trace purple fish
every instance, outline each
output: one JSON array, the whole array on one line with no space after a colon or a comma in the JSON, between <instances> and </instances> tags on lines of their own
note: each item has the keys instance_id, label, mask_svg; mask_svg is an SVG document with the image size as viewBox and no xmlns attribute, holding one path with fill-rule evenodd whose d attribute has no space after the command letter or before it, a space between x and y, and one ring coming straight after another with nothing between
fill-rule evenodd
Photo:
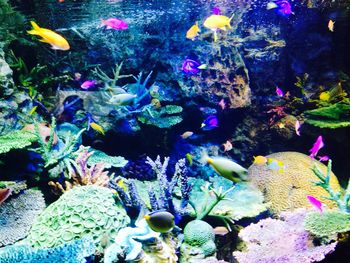
<instances>
[{"instance_id":1,"label":"purple fish","mask_svg":"<svg viewBox=\"0 0 350 263\"><path fill-rule=\"evenodd\" d=\"M317 138L317 139L313 146L309 151L310 153L310 157L313 158L317 156L319 150L324 147L323 139L321 135Z\"/></svg>"},{"instance_id":2,"label":"purple fish","mask_svg":"<svg viewBox=\"0 0 350 263\"><path fill-rule=\"evenodd\" d=\"M330 159L329 156L325 155L326 156L318 156L319 161L321 162L325 161L324 162L329 160Z\"/></svg>"},{"instance_id":3,"label":"purple fish","mask_svg":"<svg viewBox=\"0 0 350 263\"><path fill-rule=\"evenodd\" d=\"M220 15L221 13L221 9L219 7L215 6L214 8L213 6L212 13L215 15Z\"/></svg>"},{"instance_id":4,"label":"purple fish","mask_svg":"<svg viewBox=\"0 0 350 263\"><path fill-rule=\"evenodd\" d=\"M183 61L182 69L186 74L190 74L194 75L199 73L200 71L201 70L197 68L201 65L197 61L190 59L185 59L184 63Z\"/></svg>"},{"instance_id":5,"label":"purple fish","mask_svg":"<svg viewBox=\"0 0 350 263\"><path fill-rule=\"evenodd\" d=\"M321 201L316 198L312 196L308 195L307 198L311 205L312 205L320 211L321 214L323 211L323 205Z\"/></svg>"},{"instance_id":6,"label":"purple fish","mask_svg":"<svg viewBox=\"0 0 350 263\"><path fill-rule=\"evenodd\" d=\"M211 115L209 116L205 119L201 125L201 128L204 130L211 130L218 127L218 119L216 115Z\"/></svg>"},{"instance_id":7,"label":"purple fish","mask_svg":"<svg viewBox=\"0 0 350 263\"><path fill-rule=\"evenodd\" d=\"M95 86L96 82L96 80L87 80L83 82L81 86L82 89L87 90Z\"/></svg>"},{"instance_id":8,"label":"purple fish","mask_svg":"<svg viewBox=\"0 0 350 263\"><path fill-rule=\"evenodd\" d=\"M278 7L277 8L277 12L282 15L284 16L288 16L292 14L292 9L291 5L288 0L280 0L275 2Z\"/></svg>"},{"instance_id":9,"label":"purple fish","mask_svg":"<svg viewBox=\"0 0 350 263\"><path fill-rule=\"evenodd\" d=\"M284 93L282 89L280 89L277 85L276 88L276 92L277 96L282 97L284 96Z\"/></svg>"},{"instance_id":10,"label":"purple fish","mask_svg":"<svg viewBox=\"0 0 350 263\"><path fill-rule=\"evenodd\" d=\"M121 30L125 30L128 29L128 25L125 21L115 18L110 18L106 20L103 20L102 18L102 26L106 26L107 29Z\"/></svg>"}]
</instances>

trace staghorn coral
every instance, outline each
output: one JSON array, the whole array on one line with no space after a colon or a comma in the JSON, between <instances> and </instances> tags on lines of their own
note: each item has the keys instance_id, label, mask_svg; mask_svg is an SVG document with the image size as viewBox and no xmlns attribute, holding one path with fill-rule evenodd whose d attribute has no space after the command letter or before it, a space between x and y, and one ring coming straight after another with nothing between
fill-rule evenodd
<instances>
[{"instance_id":1,"label":"staghorn coral","mask_svg":"<svg viewBox=\"0 0 350 263\"><path fill-rule=\"evenodd\" d=\"M117 259L124 258L127 262L162 263L173 263L177 262L177 257L175 251L175 242L168 236L164 235L160 238L160 233L155 232L151 229L149 227L145 219L142 219L136 222L135 227L127 227L118 232L113 244L106 249L104 257L104 263L109 263L116 262Z\"/></svg>"},{"instance_id":2,"label":"staghorn coral","mask_svg":"<svg viewBox=\"0 0 350 263\"><path fill-rule=\"evenodd\" d=\"M296 152L281 152L268 155L267 157L282 161L285 166L284 172L280 172L276 170L268 169L266 165L253 164L248 170L248 179L263 192L265 197L266 201L271 203L270 210L276 214L282 211L292 210L303 207L312 207L305 196L311 195L319 199L326 195L326 191L314 185L313 181L317 180L317 176L311 170L314 164L318 165L322 171L327 170L325 166L319 162L310 158L309 156ZM330 184L335 191L339 191L341 189L336 177L333 173L330 178ZM323 202L330 208L337 206L334 201L326 200Z\"/></svg>"},{"instance_id":3,"label":"staghorn coral","mask_svg":"<svg viewBox=\"0 0 350 263\"><path fill-rule=\"evenodd\" d=\"M89 257L93 255L95 251L95 246L94 241L90 238L82 238L84 239L74 240L50 249L34 248L26 244L8 246L0 250L0 262L13 263L23 262L28 263L43 263L54 262L77 263L86 263L86 257Z\"/></svg>"},{"instance_id":4,"label":"staghorn coral","mask_svg":"<svg viewBox=\"0 0 350 263\"><path fill-rule=\"evenodd\" d=\"M21 149L29 146L38 139L37 138L33 133L22 131L14 131L7 134L0 136L0 154L6 153L14 149Z\"/></svg>"},{"instance_id":5,"label":"staghorn coral","mask_svg":"<svg viewBox=\"0 0 350 263\"><path fill-rule=\"evenodd\" d=\"M90 185L103 186L107 186L110 179L107 171L104 171L104 163L97 163L89 167L88 162L89 158L94 154L94 151L89 152L89 148L87 147L80 146L80 150L78 155L75 161L77 165L74 170L70 172L69 177L71 179L64 181L63 185L58 182L49 181L49 185L54 188L53 189L56 194L61 194L77 186Z\"/></svg>"},{"instance_id":6,"label":"staghorn coral","mask_svg":"<svg viewBox=\"0 0 350 263\"><path fill-rule=\"evenodd\" d=\"M109 238L129 223L129 218L121 205L115 202L113 192L107 188L93 185L76 187L62 195L58 200L47 207L36 220L33 225L27 238L30 244L35 247L47 248L57 246L69 241L91 235L98 249L101 250L101 239L105 236Z\"/></svg>"},{"instance_id":7,"label":"staghorn coral","mask_svg":"<svg viewBox=\"0 0 350 263\"><path fill-rule=\"evenodd\" d=\"M334 251L337 244L337 242L335 242L325 245L316 246L312 244L312 238L309 234L303 227L303 221L307 210L303 209L299 209L292 212L284 212L279 219L271 219L271 218L260 220L258 223L250 225L239 232L239 236L245 243L247 247L244 252L236 251L232 254L239 263L269 263L273 262L296 263L309 263L323 260L326 255Z\"/></svg>"},{"instance_id":8,"label":"staghorn coral","mask_svg":"<svg viewBox=\"0 0 350 263\"><path fill-rule=\"evenodd\" d=\"M207 262L207 260L211 260L216 259L215 257L216 253L215 236L213 228L207 223L201 220L193 220L187 224L184 230L184 241L181 246L181 262L195 263L196 262Z\"/></svg>"},{"instance_id":9,"label":"staghorn coral","mask_svg":"<svg viewBox=\"0 0 350 263\"><path fill-rule=\"evenodd\" d=\"M329 200L336 202L339 209L344 212L350 213L350 203L349 205L350 197L350 181L349 179L348 184L346 189L344 193L343 193L338 189L334 189L331 183L332 165L332 160L328 160L327 172L325 174L315 163L315 166L311 169L318 178L320 180L312 182L317 186L321 187L322 188L328 193L329 197L325 197Z\"/></svg>"},{"instance_id":10,"label":"staghorn coral","mask_svg":"<svg viewBox=\"0 0 350 263\"><path fill-rule=\"evenodd\" d=\"M5 203L1 204L0 209L0 246L6 246L14 243L26 237L32 224L39 214L44 210L45 206L45 201L41 192L37 190L30 189L25 191L17 196L11 196Z\"/></svg>"},{"instance_id":11,"label":"staghorn coral","mask_svg":"<svg viewBox=\"0 0 350 263\"><path fill-rule=\"evenodd\" d=\"M327 210L322 213L316 212L312 212L306 215L304 223L305 229L314 235L318 237L325 237L329 239L333 238L334 235L339 233L350 232L350 214L342 211L336 210Z\"/></svg>"}]
</instances>

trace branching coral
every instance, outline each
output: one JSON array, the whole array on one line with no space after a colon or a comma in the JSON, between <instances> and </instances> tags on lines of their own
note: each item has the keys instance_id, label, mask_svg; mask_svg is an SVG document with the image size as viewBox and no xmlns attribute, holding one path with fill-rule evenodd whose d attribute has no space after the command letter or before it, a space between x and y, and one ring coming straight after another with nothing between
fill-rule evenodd
<instances>
[{"instance_id":1,"label":"branching coral","mask_svg":"<svg viewBox=\"0 0 350 263\"><path fill-rule=\"evenodd\" d=\"M85 263L87 257L93 256L95 252L95 245L92 239L87 237L82 239L71 241L56 247L48 249L37 248L33 248L30 246L25 244L19 245L14 245L6 247L0 250L0 262L13 263L23 262L30 263L41 263L54 262Z\"/></svg>"},{"instance_id":2,"label":"branching coral","mask_svg":"<svg viewBox=\"0 0 350 263\"><path fill-rule=\"evenodd\" d=\"M108 172L104 170L104 163L99 163L89 166L88 165L88 160L95 152L89 152L88 147L80 146L80 151L75 161L77 165L69 176L70 180L66 180L63 185L58 182L49 181L49 185L53 187L55 193L60 194L73 188L77 186L88 185L107 186L109 182Z\"/></svg>"},{"instance_id":3,"label":"branching coral","mask_svg":"<svg viewBox=\"0 0 350 263\"><path fill-rule=\"evenodd\" d=\"M281 215L281 219L264 219L255 224L250 225L239 232L239 236L245 243L247 247L246 251L242 252L237 251L233 252L234 257L238 260L239 263L268 263L275 262L296 263L300 262L309 263L323 260L327 254L333 252L337 244L337 241L327 245L316 246L311 243L312 239L301 223L304 219L306 212L304 209L300 209L293 212L286 212ZM286 237L288 241L286 243Z\"/></svg>"},{"instance_id":4,"label":"branching coral","mask_svg":"<svg viewBox=\"0 0 350 263\"><path fill-rule=\"evenodd\" d=\"M92 73L94 74L103 81L107 84L107 89L115 87L117 82L119 79L133 77L133 75L132 74L126 75L121 75L120 73L123 63L122 61L119 65L117 64L115 65L115 69L112 70L113 77L112 78L110 77L103 71L98 67L93 70Z\"/></svg>"},{"instance_id":5,"label":"branching coral","mask_svg":"<svg viewBox=\"0 0 350 263\"><path fill-rule=\"evenodd\" d=\"M336 202L337 205L340 210L344 212L350 213L350 180L349 180L347 188L343 194L339 189L334 189L334 185L333 187L331 183L332 163L332 159L328 161L327 172L325 173L323 172L318 165L314 165L314 167L312 167L312 170L317 177L318 177L319 181L314 181L314 184L322 188L327 192L329 196L324 198Z\"/></svg>"},{"instance_id":6,"label":"branching coral","mask_svg":"<svg viewBox=\"0 0 350 263\"><path fill-rule=\"evenodd\" d=\"M77 143L81 135L86 129L82 129L78 134L73 134L69 133L65 138L61 138L65 141L58 148L54 148L53 144L55 136L55 127L56 125L54 117L51 124L51 132L48 141L45 141L42 137L40 133L39 126L36 122L35 126L35 130L34 134L36 135L39 146L30 150L40 154L44 162L44 168L49 170L48 171L50 179L57 178L63 173L66 178L70 178L70 175L74 173L74 167L78 169L78 167L75 161L75 156L83 149L76 150Z\"/></svg>"},{"instance_id":7,"label":"branching coral","mask_svg":"<svg viewBox=\"0 0 350 263\"><path fill-rule=\"evenodd\" d=\"M1 204L0 209L0 246L4 246L12 244L26 237L32 224L38 215L44 210L45 206L45 201L41 192L37 190L27 190L17 196L11 196L5 203Z\"/></svg>"}]
</instances>

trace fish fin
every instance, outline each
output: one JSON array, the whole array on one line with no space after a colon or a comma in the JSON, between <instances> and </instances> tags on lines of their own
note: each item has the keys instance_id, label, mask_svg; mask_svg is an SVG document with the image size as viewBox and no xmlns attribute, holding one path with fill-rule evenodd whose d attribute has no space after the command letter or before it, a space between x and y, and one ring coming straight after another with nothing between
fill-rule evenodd
<instances>
[{"instance_id":1,"label":"fish fin","mask_svg":"<svg viewBox=\"0 0 350 263\"><path fill-rule=\"evenodd\" d=\"M203 164L207 164L209 157L207 151L204 149L202 149L201 153L201 157L199 161L199 162Z\"/></svg>"},{"instance_id":2,"label":"fish fin","mask_svg":"<svg viewBox=\"0 0 350 263\"><path fill-rule=\"evenodd\" d=\"M56 47L58 46L51 45L51 49L55 50L59 50L62 48ZM45 41L44 41L40 41L42 42L49 43Z\"/></svg>"},{"instance_id":3,"label":"fish fin","mask_svg":"<svg viewBox=\"0 0 350 263\"><path fill-rule=\"evenodd\" d=\"M229 19L228 22L227 26L229 26L227 27L231 29L232 28L230 24L234 16L234 12Z\"/></svg>"},{"instance_id":4,"label":"fish fin","mask_svg":"<svg viewBox=\"0 0 350 263\"><path fill-rule=\"evenodd\" d=\"M214 31L214 42L217 42L218 38L217 33L218 32Z\"/></svg>"},{"instance_id":5,"label":"fish fin","mask_svg":"<svg viewBox=\"0 0 350 263\"><path fill-rule=\"evenodd\" d=\"M39 35L41 34L37 31L33 29L26 32L29 34L34 35Z\"/></svg>"},{"instance_id":6,"label":"fish fin","mask_svg":"<svg viewBox=\"0 0 350 263\"><path fill-rule=\"evenodd\" d=\"M30 21L31 24L33 28L33 30L38 31L41 29L39 25L38 27L38 24L36 22L32 21Z\"/></svg>"},{"instance_id":7,"label":"fish fin","mask_svg":"<svg viewBox=\"0 0 350 263\"><path fill-rule=\"evenodd\" d=\"M221 27L220 30L227 31L226 27L224 26L225 27Z\"/></svg>"}]
</instances>

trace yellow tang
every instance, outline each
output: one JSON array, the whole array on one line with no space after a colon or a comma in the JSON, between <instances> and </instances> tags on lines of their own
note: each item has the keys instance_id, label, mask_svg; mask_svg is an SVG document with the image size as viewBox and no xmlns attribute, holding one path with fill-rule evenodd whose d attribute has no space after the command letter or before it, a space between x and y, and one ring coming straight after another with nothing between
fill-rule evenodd
<instances>
[{"instance_id":1,"label":"yellow tang","mask_svg":"<svg viewBox=\"0 0 350 263\"><path fill-rule=\"evenodd\" d=\"M104 131L103 127L98 124L94 122L91 122L90 125L91 128L96 131L102 134L103 135L105 135L105 131Z\"/></svg>"},{"instance_id":2,"label":"yellow tang","mask_svg":"<svg viewBox=\"0 0 350 263\"><path fill-rule=\"evenodd\" d=\"M234 15L234 13L230 18L226 16L220 15L212 15L205 19L203 26L209 29L211 29L214 33L214 41L216 42L218 38L217 37L217 31L218 29L226 31L226 25L228 28L232 28L230 24L231 21Z\"/></svg>"},{"instance_id":3,"label":"yellow tang","mask_svg":"<svg viewBox=\"0 0 350 263\"><path fill-rule=\"evenodd\" d=\"M32 25L33 29L29 31L27 31L28 34L41 36L41 38L39 41L50 44L52 49L59 50L69 50L70 48L68 41L62 36L58 34L51 30L44 28L40 28L34 21L30 21L31 25Z\"/></svg>"},{"instance_id":4,"label":"yellow tang","mask_svg":"<svg viewBox=\"0 0 350 263\"><path fill-rule=\"evenodd\" d=\"M198 25L198 22L197 22L187 31L186 36L186 38L193 40L198 36L201 31Z\"/></svg>"}]
</instances>

